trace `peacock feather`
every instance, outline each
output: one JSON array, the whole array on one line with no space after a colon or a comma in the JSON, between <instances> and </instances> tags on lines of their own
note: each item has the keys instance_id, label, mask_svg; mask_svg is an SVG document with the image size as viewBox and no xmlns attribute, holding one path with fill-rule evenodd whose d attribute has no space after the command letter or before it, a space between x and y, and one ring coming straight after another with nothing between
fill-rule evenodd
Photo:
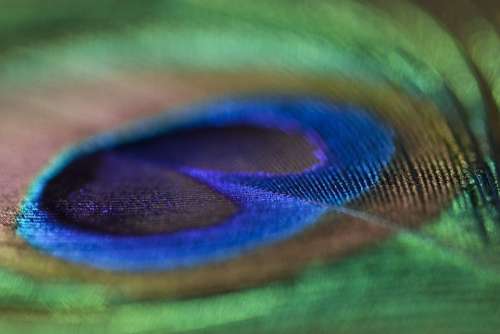
<instances>
[{"instance_id":1,"label":"peacock feather","mask_svg":"<svg viewBox=\"0 0 500 334\"><path fill-rule=\"evenodd\" d=\"M373 1L265 1L187 0L42 2L3 0L0 15L0 333L498 333L500 329L500 34L500 4L496 1L377 0Z\"/></svg>"}]
</instances>

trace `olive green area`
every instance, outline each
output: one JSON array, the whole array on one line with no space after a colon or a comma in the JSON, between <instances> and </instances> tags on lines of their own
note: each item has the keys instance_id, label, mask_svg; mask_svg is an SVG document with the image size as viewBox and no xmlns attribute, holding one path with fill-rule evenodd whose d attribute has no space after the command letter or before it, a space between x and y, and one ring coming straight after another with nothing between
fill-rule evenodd
<instances>
[{"instance_id":1,"label":"olive green area","mask_svg":"<svg viewBox=\"0 0 500 334\"><path fill-rule=\"evenodd\" d=\"M381 244L368 251L331 265L316 264L293 280L275 283L258 288L204 298L179 301L157 301L138 303L119 303L97 286L36 282L2 272L0 290L2 305L0 328L9 333L29 328L31 333L91 333L96 331L108 333L172 333L183 332L236 333L300 333L305 332L368 333L495 333L500 325L500 278L498 273L425 238L411 234L402 234L392 240Z\"/></svg>"},{"instance_id":2,"label":"olive green area","mask_svg":"<svg viewBox=\"0 0 500 334\"><path fill-rule=\"evenodd\" d=\"M102 31L118 31L128 26L132 26L159 16L159 8L168 8L168 2L161 0L133 1L107 0L70 1L60 0L45 1L33 0L1 0L0 5L0 55L16 47L23 48L51 42L57 39L72 38L85 33L94 33Z\"/></svg>"}]
</instances>

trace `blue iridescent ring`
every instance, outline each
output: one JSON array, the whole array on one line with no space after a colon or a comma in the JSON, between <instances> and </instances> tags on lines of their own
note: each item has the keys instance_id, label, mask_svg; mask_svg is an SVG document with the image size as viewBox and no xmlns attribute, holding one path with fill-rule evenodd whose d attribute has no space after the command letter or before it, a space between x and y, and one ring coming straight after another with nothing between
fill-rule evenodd
<instances>
[{"instance_id":1,"label":"blue iridescent ring","mask_svg":"<svg viewBox=\"0 0 500 334\"><path fill-rule=\"evenodd\" d=\"M91 139L62 154L33 184L18 220L17 233L30 245L52 256L68 261L106 270L135 272L172 270L211 263L236 257L255 248L289 238L314 224L322 214L334 207L342 206L363 194L378 182L381 173L390 161L395 151L392 130L361 108L316 98L293 96L262 96L225 99L192 107L185 113L190 116L174 121L160 118L140 124L124 132L110 133ZM287 134L300 134L308 141L290 157L300 162L303 156L313 156L316 162L301 170L283 171L279 167L290 163L280 163L280 145L273 151L263 149L266 140L252 134L265 132L274 129ZM185 221L187 225L158 230L150 226L151 233L134 233L144 218L150 225L170 219L173 223ZM132 233L108 233L98 224L108 224L114 213ZM249 156L265 166L271 166L266 170L240 170L238 161ZM217 222L198 226L192 225L189 220L204 220L199 210L207 210L206 219L217 217ZM237 143L249 128L265 129L260 132L248 132L242 144ZM79 221L85 222L85 227L79 226ZM232 158L233 153L243 157ZM212 203L202 204L205 199Z\"/></svg>"}]
</instances>

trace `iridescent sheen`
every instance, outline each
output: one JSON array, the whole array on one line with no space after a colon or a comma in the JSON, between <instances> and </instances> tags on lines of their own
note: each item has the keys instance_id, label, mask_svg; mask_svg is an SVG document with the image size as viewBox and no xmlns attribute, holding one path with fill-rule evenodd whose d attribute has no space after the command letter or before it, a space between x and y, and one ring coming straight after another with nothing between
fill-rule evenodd
<instances>
[{"instance_id":1,"label":"iridescent sheen","mask_svg":"<svg viewBox=\"0 0 500 334\"><path fill-rule=\"evenodd\" d=\"M36 182L38 191L25 203L25 218L18 222L18 234L34 247L62 259L103 269L125 271L159 271L193 266L234 257L253 248L289 238L315 223L321 215L354 199L377 183L381 171L389 162L394 152L392 131L362 109L312 98L302 97L260 97L223 100L197 107L192 119L166 124L164 129L152 137L137 135L134 140L122 142L116 138L105 144L100 140L88 142L75 148ZM149 203L145 215L154 215L151 205L168 206L169 199L144 196L136 201L133 197L140 196L141 192L124 193L122 188L116 190L118 194L108 193L103 190L115 186L110 180L122 169L131 173L148 174L163 170L187 176L226 196L239 207L237 212L214 225L182 229L168 233L157 233L145 235L117 235L90 228L81 229L77 219L75 224L64 224L57 216L60 206L47 207L43 205L44 197L50 196L50 202L63 203L88 190L86 182L70 192L66 191L57 198L46 191L68 167L82 165L79 176L83 177L90 167L81 163L81 157L89 157L102 154L107 163L101 162L93 178L102 185L89 203L80 198L72 206L76 208L75 217L89 217L97 222L116 211L141 202ZM169 141L168 134L211 127L222 128L237 125L280 129L286 132L303 133L315 146L314 155L318 157L318 163L302 171L284 174L261 171L220 171L197 167L201 159L218 159L206 155L205 143L199 142L196 148L189 148L189 140L176 146ZM117 196L118 208L109 206L96 211L96 202L105 201L106 196ZM57 186L63 189L72 187L73 176ZM207 199L207 203L197 203L197 211L215 204ZM127 174L116 182L127 185L132 182ZM156 170L140 169L143 164L155 166ZM265 148L251 145L247 150L259 151ZM270 163L277 161L277 156L267 156ZM145 192L154 193L154 186L150 185ZM169 144L178 150L168 153ZM233 164L235 159L230 157L227 164ZM170 182L159 178L156 182ZM141 131L151 132L141 127ZM113 163L109 159L119 159Z\"/></svg>"}]
</instances>

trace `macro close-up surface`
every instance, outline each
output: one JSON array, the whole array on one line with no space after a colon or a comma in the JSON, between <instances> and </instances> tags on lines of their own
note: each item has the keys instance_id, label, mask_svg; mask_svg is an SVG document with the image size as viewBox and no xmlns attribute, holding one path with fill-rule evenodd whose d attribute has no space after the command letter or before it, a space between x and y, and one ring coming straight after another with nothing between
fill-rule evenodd
<instances>
[{"instance_id":1,"label":"macro close-up surface","mask_svg":"<svg viewBox=\"0 0 500 334\"><path fill-rule=\"evenodd\" d=\"M213 0L77 1L0 0L0 334L181 333L449 333L500 333L500 2L494 0L256 1Z\"/></svg>"}]
</instances>

